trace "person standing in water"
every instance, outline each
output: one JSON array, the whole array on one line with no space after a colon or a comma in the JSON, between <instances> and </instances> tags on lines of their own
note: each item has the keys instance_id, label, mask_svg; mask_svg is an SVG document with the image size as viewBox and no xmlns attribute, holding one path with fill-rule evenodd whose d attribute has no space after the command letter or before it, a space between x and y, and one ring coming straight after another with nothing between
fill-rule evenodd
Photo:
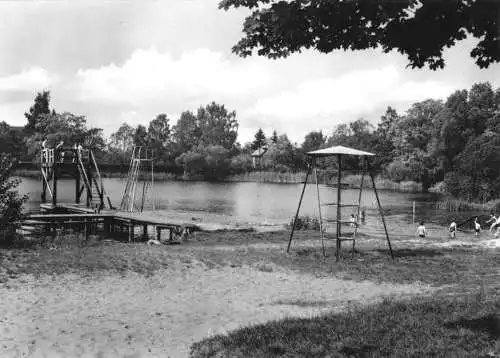
<instances>
[{"instance_id":1,"label":"person standing in water","mask_svg":"<svg viewBox=\"0 0 500 358\"><path fill-rule=\"evenodd\" d=\"M421 221L419 226L417 228L417 233L420 238L425 238L427 234L425 226L423 221Z\"/></svg>"},{"instance_id":2,"label":"person standing in water","mask_svg":"<svg viewBox=\"0 0 500 358\"><path fill-rule=\"evenodd\" d=\"M491 232L493 235L494 229L495 228L497 221L497 217L493 214L495 213L491 212L490 217L490 219L485 223L487 224L491 222L490 230L490 234Z\"/></svg>"},{"instance_id":3,"label":"person standing in water","mask_svg":"<svg viewBox=\"0 0 500 358\"><path fill-rule=\"evenodd\" d=\"M350 226L355 227L356 227L356 218L354 214L351 214L350 219Z\"/></svg>"},{"instance_id":4,"label":"person standing in water","mask_svg":"<svg viewBox=\"0 0 500 358\"><path fill-rule=\"evenodd\" d=\"M481 226L478 220L478 217L475 217L474 223L475 231L475 236L479 236L481 230Z\"/></svg>"},{"instance_id":5,"label":"person standing in water","mask_svg":"<svg viewBox=\"0 0 500 358\"><path fill-rule=\"evenodd\" d=\"M495 223L492 225L493 227L494 236L497 237L500 235L500 216L498 216Z\"/></svg>"},{"instance_id":6,"label":"person standing in water","mask_svg":"<svg viewBox=\"0 0 500 358\"><path fill-rule=\"evenodd\" d=\"M453 217L452 222L449 227L449 231L452 238L454 238L456 237L457 225L454 218Z\"/></svg>"}]
</instances>

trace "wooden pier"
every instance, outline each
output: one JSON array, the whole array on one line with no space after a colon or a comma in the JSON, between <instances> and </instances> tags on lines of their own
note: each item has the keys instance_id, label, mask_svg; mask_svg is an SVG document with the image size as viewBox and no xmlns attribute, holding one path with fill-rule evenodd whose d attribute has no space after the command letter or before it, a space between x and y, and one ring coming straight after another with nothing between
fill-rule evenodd
<instances>
[{"instance_id":1,"label":"wooden pier","mask_svg":"<svg viewBox=\"0 0 500 358\"><path fill-rule=\"evenodd\" d=\"M22 231L37 231L41 233L56 235L59 230L71 230L84 233L85 235L102 233L105 236L114 233L122 233L127 235L129 243L137 240L136 228L142 228L142 233L138 239L144 239L149 238L148 229L153 227L155 234L155 239L160 240L162 231L168 230L169 240L173 240L174 234L180 233L186 229L193 231L199 230L199 227L188 221L172 220L165 221L164 219L152 217L143 212L125 212L107 209L97 212L83 205L68 203L63 203L55 205L45 203L40 205L41 210L40 213L30 213L25 219L20 222Z\"/></svg>"}]
</instances>

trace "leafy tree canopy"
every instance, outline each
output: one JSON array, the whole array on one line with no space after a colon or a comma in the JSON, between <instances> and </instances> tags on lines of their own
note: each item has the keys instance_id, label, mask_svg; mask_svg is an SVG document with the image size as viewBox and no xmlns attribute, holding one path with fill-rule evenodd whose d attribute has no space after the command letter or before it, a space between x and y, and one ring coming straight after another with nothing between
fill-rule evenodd
<instances>
[{"instance_id":1,"label":"leafy tree canopy","mask_svg":"<svg viewBox=\"0 0 500 358\"><path fill-rule=\"evenodd\" d=\"M176 144L178 152L183 153L187 152L193 148L198 143L201 136L201 131L198 122L197 117L190 111L185 111L181 113L179 120L173 128L173 138Z\"/></svg>"},{"instance_id":2,"label":"leafy tree canopy","mask_svg":"<svg viewBox=\"0 0 500 358\"><path fill-rule=\"evenodd\" d=\"M255 132L254 140L252 143L251 148L252 150L256 150L266 145L266 138L264 133L262 129L260 127L256 133ZM276 144L278 140L276 137L276 141L275 144Z\"/></svg>"},{"instance_id":3,"label":"leafy tree canopy","mask_svg":"<svg viewBox=\"0 0 500 358\"><path fill-rule=\"evenodd\" d=\"M50 106L50 91L43 91L38 93L34 100L34 104L30 107L29 112L24 114L28 122L24 128L29 131L34 131L42 116L51 114ZM54 110L52 110L52 114L56 114Z\"/></svg>"},{"instance_id":4,"label":"leafy tree canopy","mask_svg":"<svg viewBox=\"0 0 500 358\"><path fill-rule=\"evenodd\" d=\"M111 135L110 147L119 150L123 152L131 151L134 143L134 138L135 132L134 128L129 125L128 123L124 122L116 132Z\"/></svg>"},{"instance_id":5,"label":"leafy tree canopy","mask_svg":"<svg viewBox=\"0 0 500 358\"><path fill-rule=\"evenodd\" d=\"M498 32L500 13L500 2L491 0L460 0L446 1L424 0L400 0L396 1L374 0L343 1L339 0L324 1L242 0L222 0L218 6L223 9L245 7L253 10L252 14L245 19L243 26L244 37L233 47L233 52L243 57L251 55L256 50L257 54L271 58L286 57L292 53L311 48L326 53L341 49L348 50L380 49L386 53L396 50L407 57L412 68L420 68L427 66L433 70L444 67L443 49L451 46L471 35L479 40L470 54L480 68L484 68L500 60L500 50Z\"/></svg>"},{"instance_id":6,"label":"leafy tree canopy","mask_svg":"<svg viewBox=\"0 0 500 358\"><path fill-rule=\"evenodd\" d=\"M149 143L148 137L148 133L146 127L142 125L138 125L135 130L134 135L134 145L137 146L147 146Z\"/></svg>"},{"instance_id":7,"label":"leafy tree canopy","mask_svg":"<svg viewBox=\"0 0 500 358\"><path fill-rule=\"evenodd\" d=\"M156 147L160 148L165 147L170 139L171 127L170 129L169 119L166 114L158 114L156 118L150 121L148 129L148 136L151 143L156 149Z\"/></svg>"},{"instance_id":8,"label":"leafy tree canopy","mask_svg":"<svg viewBox=\"0 0 500 358\"><path fill-rule=\"evenodd\" d=\"M313 151L318 149L325 144L326 140L326 136L323 135L322 131L316 132L314 131L309 133L305 136L304 141L302 145L302 150L306 153L310 151Z\"/></svg>"},{"instance_id":9,"label":"leafy tree canopy","mask_svg":"<svg viewBox=\"0 0 500 358\"><path fill-rule=\"evenodd\" d=\"M86 117L73 114L69 112L59 113L54 113L39 115L39 120L36 124L32 135L26 139L28 153L32 156L38 154L42 141L47 140L46 146L50 147L54 147L59 141L63 141L68 146L72 146L79 143L86 147L91 147L99 151L104 149L105 144L102 133L102 129L98 128L88 128Z\"/></svg>"},{"instance_id":10,"label":"leafy tree canopy","mask_svg":"<svg viewBox=\"0 0 500 358\"><path fill-rule=\"evenodd\" d=\"M204 107L200 107L195 115L190 111L183 112L174 128L173 138L180 153L186 152L199 145L208 146L221 146L229 150L234 149L236 142L238 128L238 124L235 111L229 111L222 105L212 102Z\"/></svg>"},{"instance_id":11,"label":"leafy tree canopy","mask_svg":"<svg viewBox=\"0 0 500 358\"><path fill-rule=\"evenodd\" d=\"M273 130L273 132L271 138L271 142L275 144L277 143L278 139L278 135L276 130Z\"/></svg>"},{"instance_id":12,"label":"leafy tree canopy","mask_svg":"<svg viewBox=\"0 0 500 358\"><path fill-rule=\"evenodd\" d=\"M204 107L200 107L197 112L197 118L201 132L200 143L206 146L221 146L229 150L233 148L237 138L238 124L235 111L229 111L222 105L212 102Z\"/></svg>"}]
</instances>

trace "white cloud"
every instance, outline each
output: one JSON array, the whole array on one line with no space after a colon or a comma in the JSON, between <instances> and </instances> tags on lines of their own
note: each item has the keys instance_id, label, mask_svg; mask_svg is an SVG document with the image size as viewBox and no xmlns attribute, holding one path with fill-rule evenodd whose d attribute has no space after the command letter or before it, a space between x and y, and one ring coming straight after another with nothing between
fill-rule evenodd
<instances>
[{"instance_id":1,"label":"white cloud","mask_svg":"<svg viewBox=\"0 0 500 358\"><path fill-rule=\"evenodd\" d=\"M289 121L302 121L319 117L333 116L346 113L358 114L375 109L383 104L387 105L394 102L413 101L446 96L452 91L452 86L434 81L416 82L406 82L402 81L398 72L394 66L387 66L379 69L354 71L337 78L327 78L305 81L297 85L294 89L282 92L276 95L261 99L248 111L248 115L261 116L269 116L283 119Z\"/></svg>"},{"instance_id":2,"label":"white cloud","mask_svg":"<svg viewBox=\"0 0 500 358\"><path fill-rule=\"evenodd\" d=\"M173 58L170 53L160 53L153 47L147 50L136 50L128 60L120 67L113 64L96 69L79 70L77 76L81 84L82 98L87 99L93 99L128 102L136 105L140 105L153 101L162 100L167 103L171 102L191 100L201 103L207 98L232 98L247 95L269 85L269 77L266 72L248 62L239 59L229 60L221 53L203 49L199 49L185 53L177 59Z\"/></svg>"},{"instance_id":3,"label":"white cloud","mask_svg":"<svg viewBox=\"0 0 500 358\"><path fill-rule=\"evenodd\" d=\"M10 125L15 126L22 126L26 124L26 119L24 115L28 108L25 104L21 102L22 103L14 103L0 104L0 122L4 121Z\"/></svg>"},{"instance_id":4,"label":"white cloud","mask_svg":"<svg viewBox=\"0 0 500 358\"><path fill-rule=\"evenodd\" d=\"M34 67L24 70L20 73L1 78L0 79L0 90L3 91L29 90L30 91L34 89L46 88L54 84L57 80L56 76L50 75L44 68Z\"/></svg>"}]
</instances>

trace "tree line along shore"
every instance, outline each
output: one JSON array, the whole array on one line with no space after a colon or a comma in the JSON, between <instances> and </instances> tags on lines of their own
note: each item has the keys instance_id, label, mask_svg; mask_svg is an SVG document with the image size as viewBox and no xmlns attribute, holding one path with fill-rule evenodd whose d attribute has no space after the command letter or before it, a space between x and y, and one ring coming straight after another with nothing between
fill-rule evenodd
<instances>
[{"instance_id":1,"label":"tree line along shore","mask_svg":"<svg viewBox=\"0 0 500 358\"><path fill-rule=\"evenodd\" d=\"M200 107L195 111L185 110L173 124L167 115L159 114L146 125L134 127L124 123L106 139L101 128L89 127L86 117L67 112L59 113L50 105L50 92L44 91L37 94L32 105L24 115L27 122L24 127L12 127L4 122L0 122L0 152L11 154L14 160L23 164L17 167L16 174L22 176L35 176L28 163L38 163L42 141L50 147L62 141L69 147L77 143L92 148L104 175L115 177L127 172L131 151L134 146L151 146L155 153L155 168L158 179L253 181L292 183L302 180L308 161L307 152L334 145L343 145L376 153L372 165L381 188L412 192L429 191L443 193L447 198L469 202L486 203L499 198L500 185L500 89L493 89L490 83L476 83L469 89L457 90L445 100L430 99L412 104L403 115L389 106L375 126L362 118L335 126L327 134L320 130L307 133L302 143L292 143L286 133L256 131L254 141L242 144L237 141L239 124L236 113L215 102ZM344 164L351 181L361 169L358 159L349 157ZM317 164L321 172L328 173L336 164L334 159L324 159Z\"/></svg>"}]
</instances>

